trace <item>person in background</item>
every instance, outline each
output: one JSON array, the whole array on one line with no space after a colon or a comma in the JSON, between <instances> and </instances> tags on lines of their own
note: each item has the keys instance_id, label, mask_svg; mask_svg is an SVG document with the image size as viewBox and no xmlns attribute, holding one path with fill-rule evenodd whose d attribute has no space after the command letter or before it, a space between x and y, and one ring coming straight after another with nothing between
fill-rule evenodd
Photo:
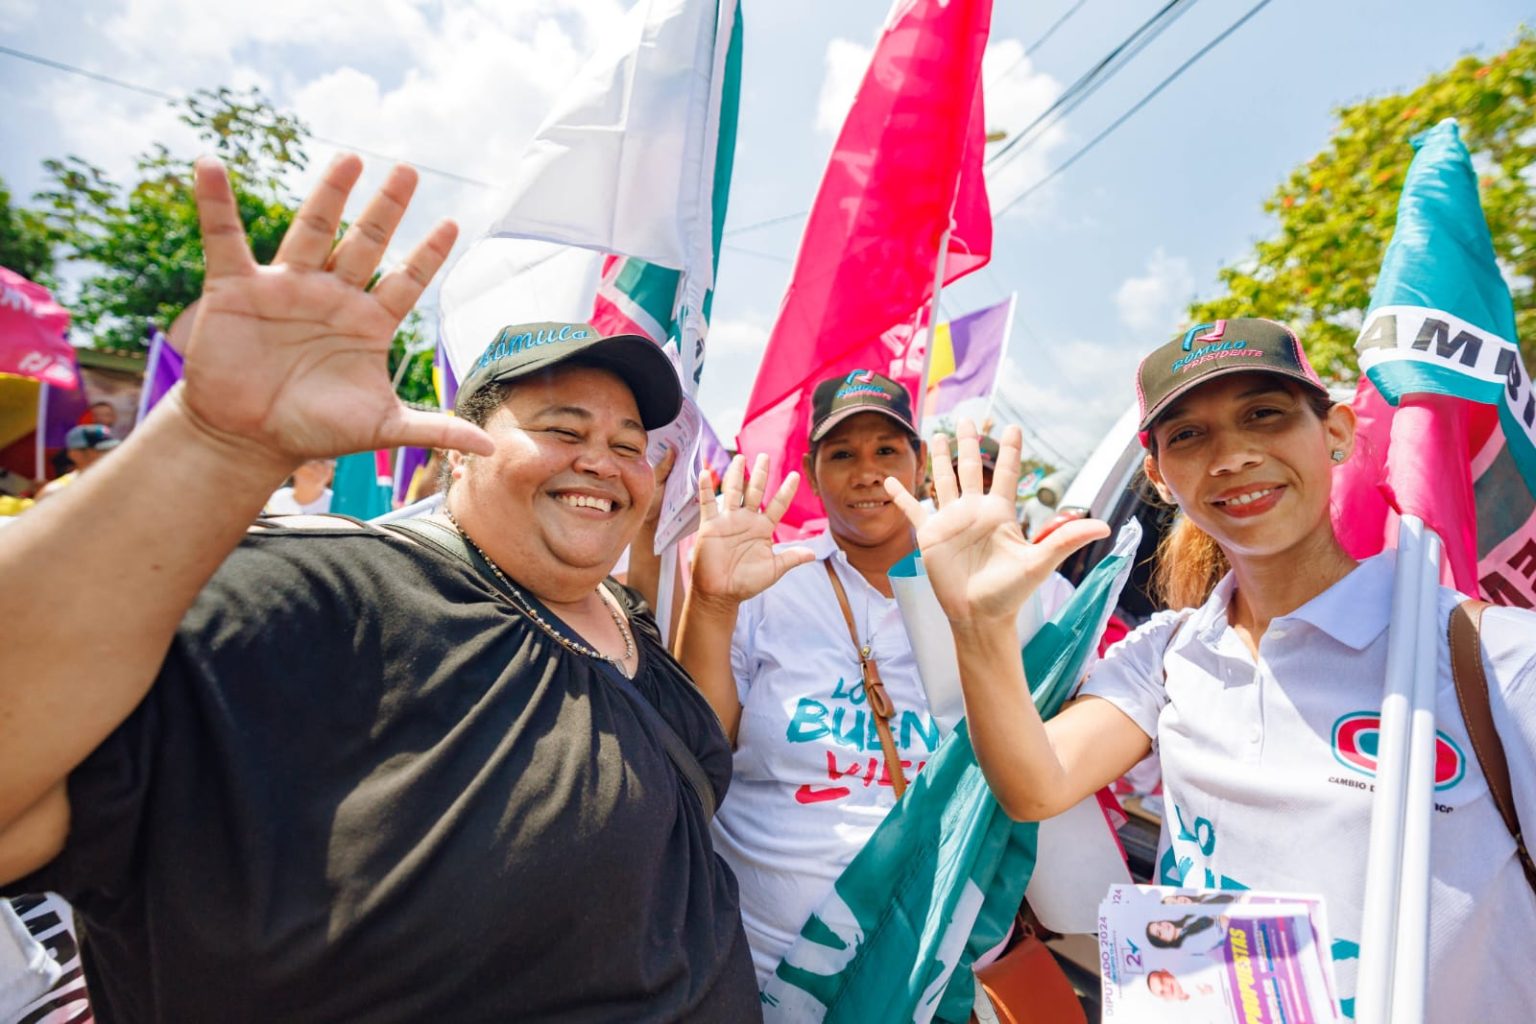
<instances>
[{"instance_id":1,"label":"person in background","mask_svg":"<svg viewBox=\"0 0 1536 1024\"><path fill-rule=\"evenodd\" d=\"M294 472L289 483L272 494L263 510L265 515L324 514L330 511L333 493L329 486L335 471L335 459L313 459L301 464Z\"/></svg>"},{"instance_id":2,"label":"person in background","mask_svg":"<svg viewBox=\"0 0 1536 1024\"><path fill-rule=\"evenodd\" d=\"M37 500L53 495L76 482L83 473L121 443L112 433L109 427L97 424L73 426L66 434L64 450L72 469L67 473L44 485L35 496Z\"/></svg>"},{"instance_id":3,"label":"person in background","mask_svg":"<svg viewBox=\"0 0 1536 1024\"><path fill-rule=\"evenodd\" d=\"M883 485L888 478L916 488L928 454L915 426L910 396L902 385L878 373L857 371L822 382L815 390L804 473L826 512L828 529L804 547L774 547L772 533L798 485L799 474L791 474L764 509L767 459L760 455L748 479L744 457L734 458L722 484L719 509L708 481L700 483L701 523L678 643L679 657L717 712L736 747L732 790L715 821L716 844L740 882L742 912L760 986L771 974L846 867L897 802L897 790L861 678L861 661L832 580L843 588L860 646L867 647L891 706L890 730L893 753L908 779L920 772L941 741L888 573L916 548L911 527ZM1046 618L1071 595L1071 585L1056 575L1041 593ZM1020 459L1018 434L1000 447L1000 459ZM1014 658L1026 614L1021 610L1014 634Z\"/></svg>"},{"instance_id":4,"label":"person in background","mask_svg":"<svg viewBox=\"0 0 1536 1024\"><path fill-rule=\"evenodd\" d=\"M98 400L90 405L87 411L81 418L81 424L97 424L111 429L116 426L118 417L116 408L110 401Z\"/></svg>"},{"instance_id":5,"label":"person in background","mask_svg":"<svg viewBox=\"0 0 1536 1024\"><path fill-rule=\"evenodd\" d=\"M936 468L937 513L928 516L895 478L886 486L912 519L933 590L954 631L977 760L1005 811L1019 820L1047 819L1115 779L1155 748L1161 757L1165 803L1156 882L1164 885L1322 893L1326 901L1344 1010L1351 1017L1364 909L1366 837L1372 809L1371 772L1341 767L1338 726L1378 715L1386 674L1396 553L1356 561L1342 548L1331 521L1333 467L1349 459L1355 446L1354 411L1332 402L1292 330L1271 320L1236 318L1217 322L1215 342L1192 354L1185 334L1156 349L1139 365L1137 385L1146 477L1181 515L1159 556L1167 605L1100 660L1076 700L1045 724L1036 712L1010 630L1014 611L1054 567L1040 550L1014 543L999 525L1012 518L1010 497L981 491L974 428L961 424L959 482ZM1463 596L1444 586L1437 591L1439 777L1431 861L1427 1023L1527 1020L1536 992L1525 946L1536 931L1536 899L1474 753L1452 682L1447 623ZM1500 606L1482 615L1481 650L1494 722L1501 735L1520 821L1536 822L1536 611ZM1084 520L1059 527L1092 539L1108 532L1104 524Z\"/></svg>"}]
</instances>

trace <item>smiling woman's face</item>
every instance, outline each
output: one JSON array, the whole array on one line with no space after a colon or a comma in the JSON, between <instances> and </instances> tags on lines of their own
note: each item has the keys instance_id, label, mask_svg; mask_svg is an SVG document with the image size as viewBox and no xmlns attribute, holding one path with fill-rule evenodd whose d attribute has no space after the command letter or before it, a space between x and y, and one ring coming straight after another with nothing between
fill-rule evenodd
<instances>
[{"instance_id":1,"label":"smiling woman's face","mask_svg":"<svg viewBox=\"0 0 1536 1024\"><path fill-rule=\"evenodd\" d=\"M650 503L655 484L645 453L647 438L633 394L621 379L606 370L578 366L542 374L516 384L483 426L497 445L492 455L468 459L452 453L454 483L448 502L459 522L506 572L542 597L563 601L566 592L595 584L608 574L637 530Z\"/></svg>"},{"instance_id":2,"label":"smiling woman's face","mask_svg":"<svg viewBox=\"0 0 1536 1024\"><path fill-rule=\"evenodd\" d=\"M882 483L887 476L894 477L915 492L922 463L910 437L891 417L875 412L854 415L834 428L819 445L807 472L813 489L824 505L830 531L838 538L861 547L876 547L890 542L898 535L910 535L911 525L886 492Z\"/></svg>"},{"instance_id":3,"label":"smiling woman's face","mask_svg":"<svg viewBox=\"0 0 1536 1024\"><path fill-rule=\"evenodd\" d=\"M1329 515L1334 450L1349 451L1353 440L1353 412L1345 406L1336 406L1320 419L1302 388L1272 374L1243 373L1220 377L1192 391L1160 417L1151 429L1156 451L1145 462L1148 478L1168 491L1189 519L1215 539L1230 558L1264 557L1287 553L1331 527Z\"/></svg>"}]
</instances>

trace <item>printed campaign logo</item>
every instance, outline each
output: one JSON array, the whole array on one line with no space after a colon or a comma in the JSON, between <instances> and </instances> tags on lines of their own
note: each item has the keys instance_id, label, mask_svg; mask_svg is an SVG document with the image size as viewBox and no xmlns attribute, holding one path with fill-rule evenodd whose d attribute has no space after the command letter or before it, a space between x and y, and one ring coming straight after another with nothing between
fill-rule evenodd
<instances>
[{"instance_id":1,"label":"printed campaign logo","mask_svg":"<svg viewBox=\"0 0 1536 1024\"><path fill-rule=\"evenodd\" d=\"M1195 341L1215 341L1220 339L1225 330L1226 320L1213 321L1196 324L1185 333L1181 349L1187 353L1191 350Z\"/></svg>"},{"instance_id":2,"label":"printed campaign logo","mask_svg":"<svg viewBox=\"0 0 1536 1024\"><path fill-rule=\"evenodd\" d=\"M1341 716L1334 724L1332 731L1332 749L1337 760L1355 772L1374 778L1376 774L1380 735L1380 717L1378 712L1359 711ZM1443 731L1437 731L1436 740L1435 775L1436 790L1445 790L1455 786L1465 777L1466 757L1455 742Z\"/></svg>"},{"instance_id":3,"label":"printed campaign logo","mask_svg":"<svg viewBox=\"0 0 1536 1024\"><path fill-rule=\"evenodd\" d=\"M1181 348L1186 354L1174 361L1169 368L1171 373L1177 374L1215 360L1237 356L1261 359L1265 355L1262 349L1250 348L1247 340L1237 339L1223 340L1227 324L1226 320L1196 324L1185 333Z\"/></svg>"},{"instance_id":4,"label":"printed campaign logo","mask_svg":"<svg viewBox=\"0 0 1536 1024\"><path fill-rule=\"evenodd\" d=\"M886 400L890 400L890 396L880 384L875 381L875 371L871 370L855 369L847 375L843 384L836 393L835 399L838 400L853 396L877 397Z\"/></svg>"}]
</instances>

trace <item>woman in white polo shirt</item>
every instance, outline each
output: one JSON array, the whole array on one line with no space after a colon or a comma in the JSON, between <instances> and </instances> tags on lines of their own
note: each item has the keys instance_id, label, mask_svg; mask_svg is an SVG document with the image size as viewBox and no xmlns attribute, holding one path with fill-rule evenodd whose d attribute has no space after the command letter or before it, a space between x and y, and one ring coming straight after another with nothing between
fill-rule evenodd
<instances>
[{"instance_id":1,"label":"woman in white polo shirt","mask_svg":"<svg viewBox=\"0 0 1536 1024\"><path fill-rule=\"evenodd\" d=\"M1049 569L1041 555L994 529L1005 513L998 496L981 493L969 425L960 429L960 479L935 471L938 512L929 516L893 482L887 485L917 527L926 569L954 629L977 756L1003 806L1020 819L1047 818L1120 775L1154 748L1161 756L1167 805L1156 881L1170 885L1319 892L1326 898L1344 1009L1351 1017L1361 923L1377 719L1384 679L1393 569L1390 553L1357 563L1342 550L1330 519L1331 469L1354 450L1352 410L1331 404L1292 331L1268 320L1236 319L1202 325L1148 355L1138 371L1146 476L1185 519L1176 534L1175 583L1193 590L1194 611L1162 612L1105 655L1076 701L1046 725L1036 714L1006 628L1009 614ZM1446 643L1439 652L1437 787L1430 919L1429 1022L1526 1020L1536 999L1528 947L1536 934L1536 900L1483 778L1458 709ZM1494 720L1503 740L1520 818L1536 823L1536 613L1498 607L1483 617L1482 642ZM1445 623L1461 595L1442 587L1438 621Z\"/></svg>"},{"instance_id":2,"label":"woman in white polo shirt","mask_svg":"<svg viewBox=\"0 0 1536 1024\"><path fill-rule=\"evenodd\" d=\"M691 589L679 633L679 655L736 745L732 786L714 821L716 848L738 876L743 918L760 983L768 977L844 869L896 802L893 781L862 686L859 659L830 579L829 566L844 589L860 643L868 646L894 710L889 730L906 777L920 771L940 741L887 573L916 548L912 528L883 485L890 477L915 490L924 472L926 452L914 426L910 396L900 384L875 372L858 371L823 382L815 391L806 474L826 510L828 529L803 547L773 548L772 532L799 483L793 473L762 513L767 466L761 457L748 480L739 456L723 480L720 509L706 481ZM1050 615L1072 592L1058 575L1043 587L1037 614Z\"/></svg>"}]
</instances>

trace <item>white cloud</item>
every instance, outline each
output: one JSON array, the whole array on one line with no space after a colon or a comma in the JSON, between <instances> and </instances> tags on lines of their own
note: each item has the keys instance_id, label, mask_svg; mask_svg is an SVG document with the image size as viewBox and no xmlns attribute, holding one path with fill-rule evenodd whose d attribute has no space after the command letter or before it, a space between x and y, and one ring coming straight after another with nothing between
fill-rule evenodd
<instances>
[{"instance_id":1,"label":"white cloud","mask_svg":"<svg viewBox=\"0 0 1536 1024\"><path fill-rule=\"evenodd\" d=\"M1169 255L1159 246L1148 259L1145 274L1128 278L1122 282L1114 297L1121 321L1134 331L1171 333L1182 318L1182 309L1194 293L1194 281L1186 258Z\"/></svg>"},{"instance_id":2,"label":"white cloud","mask_svg":"<svg viewBox=\"0 0 1536 1024\"><path fill-rule=\"evenodd\" d=\"M816 131L834 137L841 128L871 60L874 48L841 38L834 38L829 42L825 58L826 70L818 100L815 124Z\"/></svg>"},{"instance_id":3,"label":"white cloud","mask_svg":"<svg viewBox=\"0 0 1536 1024\"><path fill-rule=\"evenodd\" d=\"M760 357L766 347L771 326L755 318L716 318L710 327L707 342L709 356L746 355Z\"/></svg>"},{"instance_id":4,"label":"white cloud","mask_svg":"<svg viewBox=\"0 0 1536 1024\"><path fill-rule=\"evenodd\" d=\"M1016 39L1002 39L989 44L982 59L987 130L1009 132L1008 138L989 147L989 157L995 155L1055 102L1064 88L1053 76L1035 69L1024 53L1023 43ZM1044 177L1054 164L1057 153L1069 136L1064 119L1034 130L987 171L988 189L995 211ZM1009 216L1022 214L1035 204L1027 203L1011 209Z\"/></svg>"},{"instance_id":5,"label":"white cloud","mask_svg":"<svg viewBox=\"0 0 1536 1024\"><path fill-rule=\"evenodd\" d=\"M1009 358L999 380L999 422L1009 422L1008 410L1016 411L1025 430L1026 448L1056 465L1081 463L1134 398L1133 377L1139 357L1138 345L1117 344L1078 339L1065 342L1030 346L1031 356L1027 364Z\"/></svg>"}]
</instances>

